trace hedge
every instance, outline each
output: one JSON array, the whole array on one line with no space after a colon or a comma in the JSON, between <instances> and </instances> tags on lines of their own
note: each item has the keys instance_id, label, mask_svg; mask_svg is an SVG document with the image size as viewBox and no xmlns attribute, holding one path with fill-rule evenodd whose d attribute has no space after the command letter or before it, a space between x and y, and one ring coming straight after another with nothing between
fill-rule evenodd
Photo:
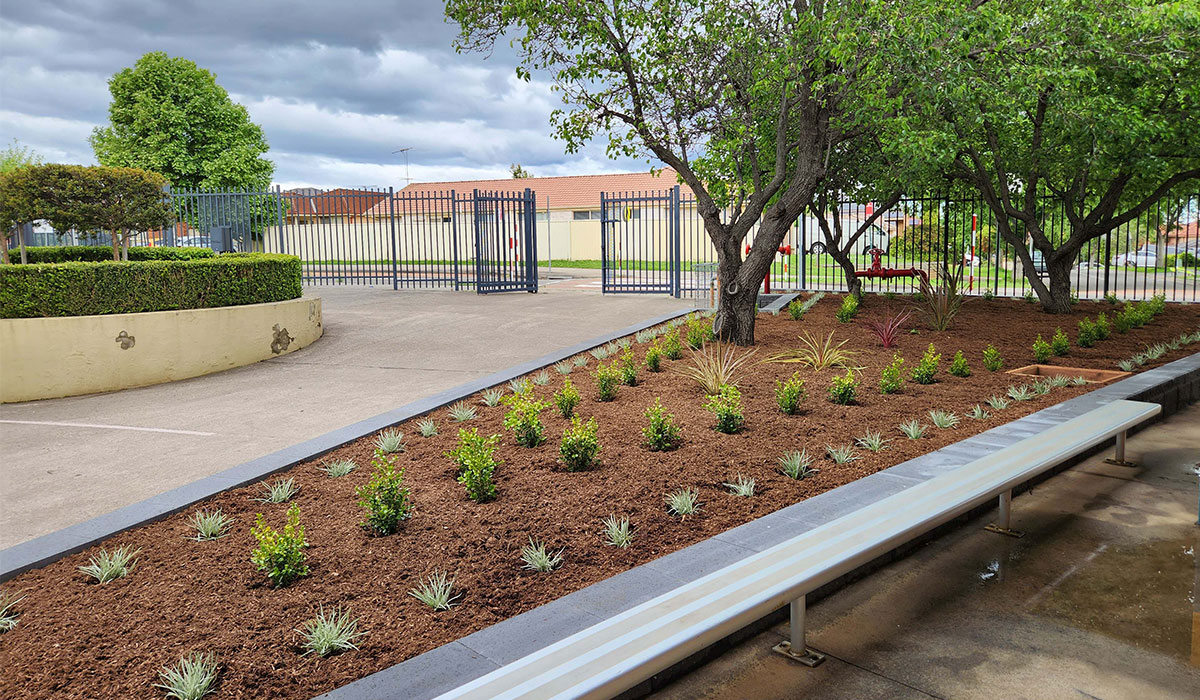
<instances>
[{"instance_id":1,"label":"hedge","mask_svg":"<svg viewBox=\"0 0 1200 700\"><path fill-rule=\"evenodd\" d=\"M119 262L69 262L49 264L0 265L0 318L95 315L219 307L281 301L302 296L300 258L287 255L252 253L230 253L215 257L192 260L162 260Z\"/></svg>"},{"instance_id":2,"label":"hedge","mask_svg":"<svg viewBox=\"0 0 1200 700\"><path fill-rule=\"evenodd\" d=\"M96 262L111 262L113 255L111 246L39 246L26 248L28 263ZM186 260L215 257L215 252L209 248L195 247L129 247L128 259L132 261L161 260ZM10 251L10 260L14 263L19 263L20 257L19 250L15 248Z\"/></svg>"}]
</instances>

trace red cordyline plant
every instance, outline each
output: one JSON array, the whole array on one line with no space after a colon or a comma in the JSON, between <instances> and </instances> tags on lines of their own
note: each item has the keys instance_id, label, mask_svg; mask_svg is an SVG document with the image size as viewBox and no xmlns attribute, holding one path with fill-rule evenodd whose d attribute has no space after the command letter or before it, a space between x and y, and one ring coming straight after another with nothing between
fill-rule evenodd
<instances>
[{"instance_id":1,"label":"red cordyline plant","mask_svg":"<svg viewBox=\"0 0 1200 700\"><path fill-rule=\"evenodd\" d=\"M881 341L883 348L892 348L897 344L898 338L905 328L906 323L912 315L910 311L903 310L898 313L885 315L882 319L871 319L866 321L867 328Z\"/></svg>"}]
</instances>

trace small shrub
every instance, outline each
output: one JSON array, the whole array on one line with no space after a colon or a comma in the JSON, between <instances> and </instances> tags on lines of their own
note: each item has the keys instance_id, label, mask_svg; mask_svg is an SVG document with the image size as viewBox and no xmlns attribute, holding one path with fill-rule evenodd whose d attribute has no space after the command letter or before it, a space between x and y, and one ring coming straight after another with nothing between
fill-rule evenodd
<instances>
[{"instance_id":1,"label":"small shrub","mask_svg":"<svg viewBox=\"0 0 1200 700\"><path fill-rule=\"evenodd\" d=\"M783 383L776 379L775 388L775 396L781 412L788 415L793 415L797 413L805 396L804 381L799 378L799 372L795 373Z\"/></svg>"},{"instance_id":2,"label":"small shrub","mask_svg":"<svg viewBox=\"0 0 1200 700\"><path fill-rule=\"evenodd\" d=\"M543 573L550 572L562 564L564 548L555 553L550 552L543 543L536 541L531 538L528 545L523 548L521 558L524 563L523 568Z\"/></svg>"},{"instance_id":3,"label":"small shrub","mask_svg":"<svg viewBox=\"0 0 1200 700\"><path fill-rule=\"evenodd\" d=\"M891 362L881 370L880 387L880 393L885 395L898 393L902 390L903 382L903 369L904 359L899 353L895 353Z\"/></svg>"},{"instance_id":4,"label":"small shrub","mask_svg":"<svg viewBox=\"0 0 1200 700\"><path fill-rule=\"evenodd\" d=\"M582 471L590 468L595 465L597 455L601 448L597 435L597 424L594 417L588 419L586 423L574 416L570 425L563 433L560 446L560 456L569 471Z\"/></svg>"},{"instance_id":5,"label":"small shrub","mask_svg":"<svg viewBox=\"0 0 1200 700\"><path fill-rule=\"evenodd\" d=\"M717 394L709 395L704 408L714 414L716 418L715 429L719 432L730 434L739 432L744 424L740 392L733 385L724 385Z\"/></svg>"},{"instance_id":6,"label":"small shrub","mask_svg":"<svg viewBox=\"0 0 1200 700\"><path fill-rule=\"evenodd\" d=\"M644 361L645 365L650 372L656 373L661 371L661 363L663 352L659 341L656 339L647 350Z\"/></svg>"},{"instance_id":7,"label":"small shrub","mask_svg":"<svg viewBox=\"0 0 1200 700\"><path fill-rule=\"evenodd\" d=\"M848 369L845 375L833 378L828 389L828 396L830 401L836 404L843 405L850 405L855 404L858 382L853 370Z\"/></svg>"},{"instance_id":8,"label":"small shrub","mask_svg":"<svg viewBox=\"0 0 1200 700\"><path fill-rule=\"evenodd\" d=\"M1088 318L1084 318L1078 322L1077 345L1085 348L1092 347L1098 339L1098 333L1096 324Z\"/></svg>"},{"instance_id":9,"label":"small shrub","mask_svg":"<svg viewBox=\"0 0 1200 700\"><path fill-rule=\"evenodd\" d=\"M735 387L756 350L752 349L739 355L736 346L729 344L716 343L702 350L692 352L693 363L689 366L672 368L672 372L694 379L701 387L706 394L717 394L721 387L727 385Z\"/></svg>"},{"instance_id":10,"label":"small shrub","mask_svg":"<svg viewBox=\"0 0 1200 700\"><path fill-rule=\"evenodd\" d=\"M542 370L534 375L532 379L533 384L537 386L543 386L549 383L550 379L549 373L545 370Z\"/></svg>"},{"instance_id":11,"label":"small shrub","mask_svg":"<svg viewBox=\"0 0 1200 700\"><path fill-rule=\"evenodd\" d=\"M835 317L839 322L846 323L850 322L857 314L859 309L859 300L854 294L849 294L844 297L841 305L835 313Z\"/></svg>"},{"instance_id":12,"label":"small shrub","mask_svg":"<svg viewBox=\"0 0 1200 700\"><path fill-rule=\"evenodd\" d=\"M626 548L631 544L633 537L629 518L624 516L618 519L615 515L610 515L604 519L603 524L604 545L622 548Z\"/></svg>"},{"instance_id":13,"label":"small shrub","mask_svg":"<svg viewBox=\"0 0 1200 700\"><path fill-rule=\"evenodd\" d=\"M299 523L300 513L298 505L293 504L287 512L285 526L279 532L267 525L262 514L256 514L256 523L251 531L258 544L252 552L251 561L259 570L265 571L272 584L278 588L289 584L298 578L309 575L309 568L305 565L306 556L303 550L307 545L304 527Z\"/></svg>"},{"instance_id":14,"label":"small shrub","mask_svg":"<svg viewBox=\"0 0 1200 700\"><path fill-rule=\"evenodd\" d=\"M367 512L366 519L361 525L376 535L390 535L397 531L401 522L411 515L412 504L409 498L410 492L403 484L404 470L396 467L394 455L387 455L377 449L372 460L373 473L368 483L355 490L359 500L358 505Z\"/></svg>"},{"instance_id":15,"label":"small shrub","mask_svg":"<svg viewBox=\"0 0 1200 700\"><path fill-rule=\"evenodd\" d=\"M1070 342L1068 336L1061 328L1057 328L1050 342L1051 348L1053 352L1056 356L1064 356L1068 354L1070 346Z\"/></svg>"},{"instance_id":16,"label":"small shrub","mask_svg":"<svg viewBox=\"0 0 1200 700\"><path fill-rule=\"evenodd\" d=\"M409 595L426 605L434 611L448 610L454 606L460 595L453 595L454 578L449 578L446 573L435 570L428 578L409 591Z\"/></svg>"},{"instance_id":17,"label":"small shrub","mask_svg":"<svg viewBox=\"0 0 1200 700\"><path fill-rule=\"evenodd\" d=\"M934 345L930 343L921 359L913 369L910 374L910 378L916 383L926 385L934 383L939 368L941 355L936 352Z\"/></svg>"},{"instance_id":18,"label":"small shrub","mask_svg":"<svg viewBox=\"0 0 1200 700\"><path fill-rule=\"evenodd\" d=\"M285 502L300 491L300 487L296 485L293 478L284 479L280 478L271 483L262 482L260 485L264 488L264 492L263 497L254 499L261 502L277 504Z\"/></svg>"},{"instance_id":19,"label":"small shrub","mask_svg":"<svg viewBox=\"0 0 1200 700\"><path fill-rule=\"evenodd\" d=\"M97 583L104 584L128 575L136 567L136 558L140 551L127 546L120 546L111 553L103 548L96 554L90 557L87 565L78 567L79 571L95 579Z\"/></svg>"},{"instance_id":20,"label":"small shrub","mask_svg":"<svg viewBox=\"0 0 1200 700\"><path fill-rule=\"evenodd\" d=\"M1097 315L1095 323L1096 340L1105 340L1109 338L1111 334L1111 328L1106 313L1102 312Z\"/></svg>"},{"instance_id":21,"label":"small shrub","mask_svg":"<svg viewBox=\"0 0 1200 700\"><path fill-rule=\"evenodd\" d=\"M612 365L598 364L595 374L597 386L597 396L599 401L604 402L612 401L616 398L621 381L621 374L618 368Z\"/></svg>"},{"instance_id":22,"label":"small shrub","mask_svg":"<svg viewBox=\"0 0 1200 700\"><path fill-rule=\"evenodd\" d=\"M854 352L842 349L849 340L845 340L835 343L832 331L823 341L806 332L799 337L802 347L795 350L786 350L767 357L765 361L773 363L794 363L817 370L821 370L830 367L849 369L851 360L856 356Z\"/></svg>"},{"instance_id":23,"label":"small shrub","mask_svg":"<svg viewBox=\"0 0 1200 700\"><path fill-rule=\"evenodd\" d=\"M486 406L491 407L499 405L505 394L504 390L498 387L494 387L483 392L481 398L481 403Z\"/></svg>"},{"instance_id":24,"label":"small shrub","mask_svg":"<svg viewBox=\"0 0 1200 700\"><path fill-rule=\"evenodd\" d=\"M584 355L579 355L572 358L572 365L577 368L581 368L586 367L589 361L588 357Z\"/></svg>"},{"instance_id":25,"label":"small shrub","mask_svg":"<svg viewBox=\"0 0 1200 700\"><path fill-rule=\"evenodd\" d=\"M536 447L544 442L544 427L540 419L540 413L550 405L546 402L537 400L528 394L514 394L505 398L505 403L509 408L504 417L503 426L514 432L517 444L526 447Z\"/></svg>"},{"instance_id":26,"label":"small shrub","mask_svg":"<svg viewBox=\"0 0 1200 700\"><path fill-rule=\"evenodd\" d=\"M791 301L787 306L787 310L791 319L794 320L801 320L806 310L802 301L798 298Z\"/></svg>"},{"instance_id":27,"label":"small shrub","mask_svg":"<svg viewBox=\"0 0 1200 700\"><path fill-rule=\"evenodd\" d=\"M477 418L477 413L475 408L460 401L450 406L448 410L451 417L457 422L463 422Z\"/></svg>"},{"instance_id":28,"label":"small shrub","mask_svg":"<svg viewBox=\"0 0 1200 700\"><path fill-rule=\"evenodd\" d=\"M756 481L752 478L746 477L738 473L733 482L722 483L732 495L749 498L755 495Z\"/></svg>"},{"instance_id":29,"label":"small shrub","mask_svg":"<svg viewBox=\"0 0 1200 700\"><path fill-rule=\"evenodd\" d=\"M426 438L436 436L438 432L437 426L435 420L431 418L418 420L418 432L421 436Z\"/></svg>"},{"instance_id":30,"label":"small shrub","mask_svg":"<svg viewBox=\"0 0 1200 700\"><path fill-rule=\"evenodd\" d=\"M684 488L666 495L664 499L670 514L684 517L698 513L700 509L699 498L698 492L692 489Z\"/></svg>"},{"instance_id":31,"label":"small shrub","mask_svg":"<svg viewBox=\"0 0 1200 700\"><path fill-rule=\"evenodd\" d=\"M687 344L692 350L698 350L707 342L711 341L714 337L711 321L699 316L689 316L686 326Z\"/></svg>"},{"instance_id":32,"label":"small shrub","mask_svg":"<svg viewBox=\"0 0 1200 700\"><path fill-rule=\"evenodd\" d=\"M513 394L518 395L522 395L530 392L533 386L528 378L515 378L508 381L508 385Z\"/></svg>"},{"instance_id":33,"label":"small shrub","mask_svg":"<svg viewBox=\"0 0 1200 700\"><path fill-rule=\"evenodd\" d=\"M1050 344L1045 342L1040 334L1038 334L1032 346L1035 358L1038 363L1044 363L1049 359L1053 352Z\"/></svg>"},{"instance_id":34,"label":"small shrub","mask_svg":"<svg viewBox=\"0 0 1200 700\"><path fill-rule=\"evenodd\" d=\"M859 458L850 445L839 445L841 446L826 445L825 449L827 457L838 465L844 464L855 461Z\"/></svg>"},{"instance_id":35,"label":"small shrub","mask_svg":"<svg viewBox=\"0 0 1200 700\"><path fill-rule=\"evenodd\" d=\"M934 426L941 429L951 429L957 427L959 420L958 416L952 412L939 409L931 409L928 414Z\"/></svg>"},{"instance_id":36,"label":"small shrub","mask_svg":"<svg viewBox=\"0 0 1200 700\"><path fill-rule=\"evenodd\" d=\"M1029 304L1033 304L1036 302L1036 298L1032 290L1027 290L1023 298L1024 298L1025 302Z\"/></svg>"},{"instance_id":37,"label":"small shrub","mask_svg":"<svg viewBox=\"0 0 1200 700\"><path fill-rule=\"evenodd\" d=\"M871 452L879 452L885 449L889 441L882 436L882 434L876 431L869 431L854 441L856 445Z\"/></svg>"},{"instance_id":38,"label":"small shrub","mask_svg":"<svg viewBox=\"0 0 1200 700\"><path fill-rule=\"evenodd\" d=\"M476 429L460 429L458 434L459 444L446 454L456 463L458 475L457 480L465 488L470 499L480 503L493 499L497 494L493 480L494 470L500 463L493 456L501 436L495 434L482 438Z\"/></svg>"},{"instance_id":39,"label":"small shrub","mask_svg":"<svg viewBox=\"0 0 1200 700\"><path fill-rule=\"evenodd\" d=\"M1114 314L1113 327L1118 333L1125 334L1135 326L1131 315L1127 311L1119 311Z\"/></svg>"},{"instance_id":40,"label":"small shrub","mask_svg":"<svg viewBox=\"0 0 1200 700\"><path fill-rule=\"evenodd\" d=\"M981 298L985 301L990 301L994 299L995 295L992 290L989 289L984 291Z\"/></svg>"},{"instance_id":41,"label":"small shrub","mask_svg":"<svg viewBox=\"0 0 1200 700\"><path fill-rule=\"evenodd\" d=\"M818 471L811 467L813 461L804 448L798 451L790 451L785 453L779 458L781 472L790 478L797 480L803 479Z\"/></svg>"},{"instance_id":42,"label":"small shrub","mask_svg":"<svg viewBox=\"0 0 1200 700\"><path fill-rule=\"evenodd\" d=\"M374 442L374 446L376 450L386 453L395 453L402 452L406 449L403 440L403 432L393 429L389 429L380 433Z\"/></svg>"},{"instance_id":43,"label":"small shrub","mask_svg":"<svg viewBox=\"0 0 1200 700\"><path fill-rule=\"evenodd\" d=\"M574 367L572 363L566 360L564 360L559 362L555 363L554 367L556 371L565 376L570 374Z\"/></svg>"},{"instance_id":44,"label":"small shrub","mask_svg":"<svg viewBox=\"0 0 1200 700\"><path fill-rule=\"evenodd\" d=\"M997 349L990 343L983 352L983 363L986 369L991 372L996 372L1003 368L1003 358Z\"/></svg>"},{"instance_id":45,"label":"small shrub","mask_svg":"<svg viewBox=\"0 0 1200 700\"><path fill-rule=\"evenodd\" d=\"M966 360L961 350L956 352L948 371L950 375L962 378L969 377L971 372Z\"/></svg>"},{"instance_id":46,"label":"small shrub","mask_svg":"<svg viewBox=\"0 0 1200 700\"><path fill-rule=\"evenodd\" d=\"M645 441L645 445L652 451L670 451L679 445L681 438L681 431L674 423L674 415L665 412L659 400L656 396L653 406L647 408L643 415L649 419L649 423L642 431Z\"/></svg>"},{"instance_id":47,"label":"small shrub","mask_svg":"<svg viewBox=\"0 0 1200 700\"><path fill-rule=\"evenodd\" d=\"M234 520L219 509L212 511L200 510L193 513L189 523L197 533L192 539L199 541L210 541L225 537Z\"/></svg>"},{"instance_id":48,"label":"small shrub","mask_svg":"<svg viewBox=\"0 0 1200 700\"><path fill-rule=\"evenodd\" d=\"M560 414L563 418L569 418L574 415L574 411L581 399L580 395L574 385L569 378L565 378L561 390L554 394L554 402Z\"/></svg>"},{"instance_id":49,"label":"small shrub","mask_svg":"<svg viewBox=\"0 0 1200 700\"><path fill-rule=\"evenodd\" d=\"M898 427L899 431L912 441L924 437L926 430L925 426L915 419L902 422Z\"/></svg>"},{"instance_id":50,"label":"small shrub","mask_svg":"<svg viewBox=\"0 0 1200 700\"><path fill-rule=\"evenodd\" d=\"M330 461L317 468L332 478L339 478L347 475L356 469L357 465L354 460L342 458L338 458Z\"/></svg>"},{"instance_id":51,"label":"small shrub","mask_svg":"<svg viewBox=\"0 0 1200 700\"><path fill-rule=\"evenodd\" d=\"M632 349L626 349L621 356L619 370L622 383L628 386L636 386L637 382L637 366Z\"/></svg>"},{"instance_id":52,"label":"small shrub","mask_svg":"<svg viewBox=\"0 0 1200 700\"><path fill-rule=\"evenodd\" d=\"M176 666L162 668L159 672L159 681L154 686L165 691L166 697L178 700L199 700L213 691L218 675L218 665L213 655L195 652L183 658Z\"/></svg>"},{"instance_id":53,"label":"small shrub","mask_svg":"<svg viewBox=\"0 0 1200 700\"><path fill-rule=\"evenodd\" d=\"M671 360L678 360L682 358L683 350L678 331L677 330L668 333L664 336L662 344L662 352L664 357Z\"/></svg>"},{"instance_id":54,"label":"small shrub","mask_svg":"<svg viewBox=\"0 0 1200 700\"><path fill-rule=\"evenodd\" d=\"M1104 300L1111 305L1118 305L1119 301L1118 297L1113 293L1109 293L1104 296Z\"/></svg>"},{"instance_id":55,"label":"small shrub","mask_svg":"<svg viewBox=\"0 0 1200 700\"><path fill-rule=\"evenodd\" d=\"M322 657L359 648L353 642L367 633L357 630L358 620L350 617L349 611L336 607L327 612L321 607L317 616L305 622L299 631L303 641L301 646L306 650L305 654L314 653Z\"/></svg>"}]
</instances>

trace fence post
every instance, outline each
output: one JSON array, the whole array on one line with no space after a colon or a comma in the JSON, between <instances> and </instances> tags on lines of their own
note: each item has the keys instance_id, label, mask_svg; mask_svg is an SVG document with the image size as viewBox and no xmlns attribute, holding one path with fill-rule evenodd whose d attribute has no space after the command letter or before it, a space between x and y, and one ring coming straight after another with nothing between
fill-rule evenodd
<instances>
[{"instance_id":1,"label":"fence post","mask_svg":"<svg viewBox=\"0 0 1200 700\"><path fill-rule=\"evenodd\" d=\"M676 298L681 298L681 270L682 266L681 253L681 215L680 196L681 190L680 185L676 184L671 191L671 214L670 218L671 224L671 237L673 272L672 277L672 295Z\"/></svg>"},{"instance_id":2,"label":"fence post","mask_svg":"<svg viewBox=\"0 0 1200 700\"><path fill-rule=\"evenodd\" d=\"M473 228L475 257L475 283L477 294L482 294L482 283L483 271L482 252L480 249L480 245L479 194L479 189L473 189L472 202Z\"/></svg>"},{"instance_id":3,"label":"fence post","mask_svg":"<svg viewBox=\"0 0 1200 700\"><path fill-rule=\"evenodd\" d=\"M948 271L950 262L949 260L950 214L950 206L949 193L946 192L943 199L943 265Z\"/></svg>"},{"instance_id":4,"label":"fence post","mask_svg":"<svg viewBox=\"0 0 1200 700\"><path fill-rule=\"evenodd\" d=\"M1105 259L1104 264L1104 296L1107 297L1109 293L1111 253L1110 247L1112 230L1111 227L1105 234L1104 255Z\"/></svg>"},{"instance_id":5,"label":"fence post","mask_svg":"<svg viewBox=\"0 0 1200 700\"><path fill-rule=\"evenodd\" d=\"M393 291L398 290L397 259L397 243L394 206L394 188L389 186L388 191L389 205L388 209L391 240L391 269L393 280Z\"/></svg>"},{"instance_id":6,"label":"fence post","mask_svg":"<svg viewBox=\"0 0 1200 700\"><path fill-rule=\"evenodd\" d=\"M460 267L461 263L457 208L458 201L455 190L450 190L450 196L451 222L451 230L454 260L453 266L454 274L454 287L455 291L461 290Z\"/></svg>"},{"instance_id":7,"label":"fence post","mask_svg":"<svg viewBox=\"0 0 1200 700\"><path fill-rule=\"evenodd\" d=\"M275 190L275 196L277 208L277 221L279 245L279 254L286 254L284 232L284 218L281 193L281 186L276 185Z\"/></svg>"},{"instance_id":8,"label":"fence post","mask_svg":"<svg viewBox=\"0 0 1200 700\"><path fill-rule=\"evenodd\" d=\"M539 288L536 215L536 196L531 188L525 188L525 237L527 242L526 259L526 265L528 285L527 289L531 293L537 293Z\"/></svg>"},{"instance_id":9,"label":"fence post","mask_svg":"<svg viewBox=\"0 0 1200 700\"><path fill-rule=\"evenodd\" d=\"M608 267L607 234L606 229L608 208L606 192L601 191L600 195L601 217L601 261L602 283L602 294L607 293L608 287Z\"/></svg>"}]
</instances>

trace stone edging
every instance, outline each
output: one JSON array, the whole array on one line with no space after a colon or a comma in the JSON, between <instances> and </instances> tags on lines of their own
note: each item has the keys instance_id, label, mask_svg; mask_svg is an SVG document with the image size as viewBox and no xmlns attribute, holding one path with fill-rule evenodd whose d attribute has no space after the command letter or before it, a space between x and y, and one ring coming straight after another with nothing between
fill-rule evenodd
<instances>
[{"instance_id":1,"label":"stone edging","mask_svg":"<svg viewBox=\"0 0 1200 700\"><path fill-rule=\"evenodd\" d=\"M1115 400L1128 399L1161 403L1163 419L1200 398L1200 357L1197 353L1076 397L779 510L698 543L602 581L319 696L318 700L425 700L437 696L668 591L889 496ZM783 619L786 607L619 696L627 699L646 695L736 643ZM989 503L807 595L811 603L874 571L949 529L994 508ZM1036 481L1044 480L1107 447L1099 446L1043 474Z\"/></svg>"},{"instance_id":2,"label":"stone edging","mask_svg":"<svg viewBox=\"0 0 1200 700\"><path fill-rule=\"evenodd\" d=\"M299 443L91 519L10 547L0 551L0 582L6 581L21 573L53 562L126 530L164 518L221 492L261 480L272 474L310 460L357 439L445 406L486 388L506 383L512 379L644 329L690 313L691 308L667 313L508 368Z\"/></svg>"}]
</instances>

